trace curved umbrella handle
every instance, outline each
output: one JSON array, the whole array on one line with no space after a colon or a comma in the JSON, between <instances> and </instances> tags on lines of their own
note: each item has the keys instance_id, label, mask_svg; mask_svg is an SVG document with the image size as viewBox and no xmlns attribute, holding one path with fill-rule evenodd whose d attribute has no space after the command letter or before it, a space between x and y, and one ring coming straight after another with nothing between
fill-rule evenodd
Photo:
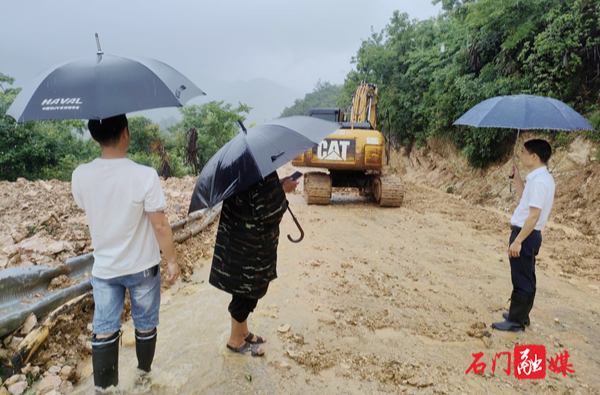
<instances>
[{"instance_id":1,"label":"curved umbrella handle","mask_svg":"<svg viewBox=\"0 0 600 395\"><path fill-rule=\"evenodd\" d=\"M515 144L515 148L514 146L512 161L513 167L516 167L516 154L518 147L520 133L520 129L517 129L517 138ZM511 176L509 176L510 179L514 179L514 174ZM511 188L512 190L512 186L511 184Z\"/></svg>"},{"instance_id":2,"label":"curved umbrella handle","mask_svg":"<svg viewBox=\"0 0 600 395\"><path fill-rule=\"evenodd\" d=\"M294 239L288 234L287 236L288 240L289 240L294 243L298 243L302 241L304 237L304 232L298 221L288 205L288 207L287 208L291 215L294 221L300 232L300 236L298 239Z\"/></svg>"},{"instance_id":3,"label":"curved umbrella handle","mask_svg":"<svg viewBox=\"0 0 600 395\"><path fill-rule=\"evenodd\" d=\"M517 136L513 153L512 162L513 167L515 170L516 172L516 154L518 147L520 133L520 129L517 129ZM509 189L512 194L512 182L509 181ZM514 179L514 174L510 176L509 177L510 180Z\"/></svg>"}]
</instances>

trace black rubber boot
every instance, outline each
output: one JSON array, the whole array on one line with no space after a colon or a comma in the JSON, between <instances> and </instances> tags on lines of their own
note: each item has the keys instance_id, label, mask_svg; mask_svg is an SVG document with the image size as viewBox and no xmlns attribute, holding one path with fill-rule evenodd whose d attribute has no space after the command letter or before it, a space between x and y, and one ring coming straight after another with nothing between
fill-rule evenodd
<instances>
[{"instance_id":1,"label":"black rubber boot","mask_svg":"<svg viewBox=\"0 0 600 395\"><path fill-rule=\"evenodd\" d=\"M531 301L524 323L525 326L530 326L530 319L529 314L532 309L534 303L536 290L534 292L531 298ZM505 320L508 320L509 313L507 312L506 312L502 315Z\"/></svg>"},{"instance_id":2,"label":"black rubber boot","mask_svg":"<svg viewBox=\"0 0 600 395\"><path fill-rule=\"evenodd\" d=\"M120 332L116 332L116 333L107 338L98 339L94 334L92 338L92 358L94 378L94 382L95 386L104 389L109 387L118 385L118 364L119 346Z\"/></svg>"},{"instance_id":3,"label":"black rubber boot","mask_svg":"<svg viewBox=\"0 0 600 395\"><path fill-rule=\"evenodd\" d=\"M502 331L507 331L516 332L525 330L525 320L530 309L532 297L523 296L518 294L513 291L511 298L511 304L507 319L503 322L497 322L492 324L492 328Z\"/></svg>"},{"instance_id":4,"label":"black rubber boot","mask_svg":"<svg viewBox=\"0 0 600 395\"><path fill-rule=\"evenodd\" d=\"M527 314L526 321L526 325L529 326L530 324L530 313L533 307L536 293L536 290L534 290L534 291L531 297L530 296L530 301L529 308Z\"/></svg>"},{"instance_id":5,"label":"black rubber boot","mask_svg":"<svg viewBox=\"0 0 600 395\"><path fill-rule=\"evenodd\" d=\"M138 368L143 371L147 373L151 371L151 367L153 360L155 352L157 336L157 330L155 327L152 331L144 333L138 332L137 330L135 331L136 343L136 353L138 361Z\"/></svg>"},{"instance_id":6,"label":"black rubber boot","mask_svg":"<svg viewBox=\"0 0 600 395\"><path fill-rule=\"evenodd\" d=\"M528 315L525 319L524 324L526 326L530 326L530 320ZM506 321L508 318L509 314L508 312L504 312L502 315L502 316Z\"/></svg>"}]
</instances>

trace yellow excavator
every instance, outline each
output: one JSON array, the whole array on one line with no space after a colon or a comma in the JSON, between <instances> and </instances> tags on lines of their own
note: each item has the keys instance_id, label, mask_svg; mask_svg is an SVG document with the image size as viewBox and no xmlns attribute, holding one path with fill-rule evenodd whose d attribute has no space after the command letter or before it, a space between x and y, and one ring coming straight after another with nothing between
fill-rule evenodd
<instances>
[{"instance_id":1,"label":"yellow excavator","mask_svg":"<svg viewBox=\"0 0 600 395\"><path fill-rule=\"evenodd\" d=\"M384 135L377 128L377 112L378 93L377 86L363 81L358 87L353 98L349 122L346 122L344 114L339 108L327 108L311 109L308 115L339 123L341 127L317 146L295 158L292 162L293 166L325 169L329 172L309 172L304 175L304 193L308 204L321 204L325 205L330 203L333 187L348 188L358 188L361 194L372 197L381 206L396 207L401 206L404 198L404 189L401 181L395 177L383 174L389 155Z\"/></svg>"}]
</instances>

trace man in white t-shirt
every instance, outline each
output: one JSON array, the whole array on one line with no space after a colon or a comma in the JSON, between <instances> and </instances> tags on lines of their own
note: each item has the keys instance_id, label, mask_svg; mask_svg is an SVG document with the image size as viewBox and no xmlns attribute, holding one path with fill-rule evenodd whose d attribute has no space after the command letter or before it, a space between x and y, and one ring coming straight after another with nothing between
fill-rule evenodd
<instances>
[{"instance_id":1,"label":"man in white t-shirt","mask_svg":"<svg viewBox=\"0 0 600 395\"><path fill-rule=\"evenodd\" d=\"M513 287L509 312L504 314L505 321L491 324L493 328L498 330L515 332L524 330L530 323L529 314L533 306L536 290L535 262L542 243L542 231L546 224L554 201L555 185L552 175L548 171L546 165L552 154L552 150L550 144L544 140L537 139L528 141L524 144L524 149L520 159L524 166L530 171L526 178L528 183L524 183L517 168L513 166L509 175L514 177L517 191L520 201L511 220L512 232L508 250L511 269L511 275Z\"/></svg>"},{"instance_id":2,"label":"man in white t-shirt","mask_svg":"<svg viewBox=\"0 0 600 395\"><path fill-rule=\"evenodd\" d=\"M100 144L102 151L101 157L78 167L72 174L72 192L77 205L86 212L92 242L94 261L92 272L92 282L95 305L92 344L92 357L95 387L105 388L118 385L118 359L121 318L126 289L130 292L131 312L135 327L136 353L142 379L150 370L155 351L160 299L160 250L164 254L168 271L167 282L175 281L181 273L176 260L171 229L165 214L166 202L157 173L154 169L139 165L126 158L126 153L130 143L130 135L125 114L101 120L89 120L88 127L93 139Z\"/></svg>"}]
</instances>

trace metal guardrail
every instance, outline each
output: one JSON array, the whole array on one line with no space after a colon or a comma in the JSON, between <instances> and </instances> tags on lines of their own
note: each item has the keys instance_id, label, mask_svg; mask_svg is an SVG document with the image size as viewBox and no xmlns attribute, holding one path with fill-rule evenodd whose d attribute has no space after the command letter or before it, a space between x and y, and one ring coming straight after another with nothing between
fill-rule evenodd
<instances>
[{"instance_id":1,"label":"metal guardrail","mask_svg":"<svg viewBox=\"0 0 600 395\"><path fill-rule=\"evenodd\" d=\"M10 268L0 271L0 337L10 334L19 328L31 313L35 314L38 320L59 306L91 289L90 277L94 259L92 253L66 259L66 264L56 267L30 266ZM199 233L212 223L221 210L222 205L220 204L211 209L205 209L192 213L186 218L171 224L174 235L174 242L181 243ZM79 281L70 287L49 292L48 287L53 279L61 275L66 275L71 279Z\"/></svg>"},{"instance_id":2,"label":"metal guardrail","mask_svg":"<svg viewBox=\"0 0 600 395\"><path fill-rule=\"evenodd\" d=\"M92 288L89 276L94 259L91 253L67 259L66 264L53 268L37 266L18 267L10 268L0 271L0 336L4 336L14 331L20 327L31 313L35 313L37 318L45 315L60 305ZM67 288L48 293L48 287L53 278L66 274L70 279L81 279L78 283Z\"/></svg>"}]
</instances>

